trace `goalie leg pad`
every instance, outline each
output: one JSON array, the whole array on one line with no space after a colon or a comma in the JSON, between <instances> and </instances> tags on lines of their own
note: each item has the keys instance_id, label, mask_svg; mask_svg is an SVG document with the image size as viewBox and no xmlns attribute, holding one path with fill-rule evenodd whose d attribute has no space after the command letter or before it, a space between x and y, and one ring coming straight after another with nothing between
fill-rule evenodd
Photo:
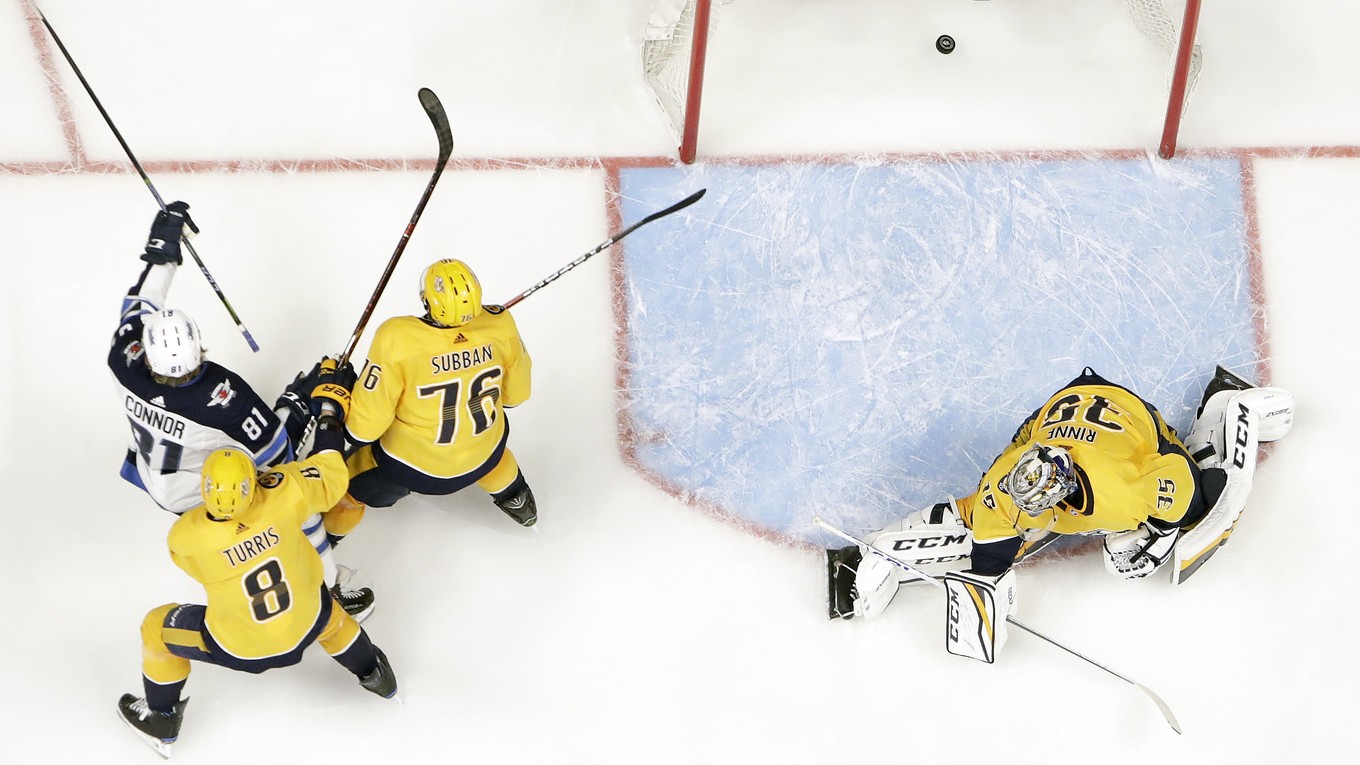
<instances>
[{"instance_id":1,"label":"goalie leg pad","mask_svg":"<svg viewBox=\"0 0 1360 765\"><path fill-rule=\"evenodd\" d=\"M1228 451L1221 463L1221 468L1226 474L1225 486L1203 519L1182 535L1175 547L1172 581L1175 585L1184 582L1226 542L1243 511L1253 481L1259 442L1260 421L1256 413L1242 402L1235 400L1231 439L1227 446Z\"/></svg>"},{"instance_id":2,"label":"goalie leg pad","mask_svg":"<svg viewBox=\"0 0 1360 765\"><path fill-rule=\"evenodd\" d=\"M1011 569L996 578L969 572L949 572L944 577L947 594L946 648L949 653L993 664L997 654L1005 644L1007 637L1007 618L1016 611L1016 578L1015 571Z\"/></svg>"},{"instance_id":3,"label":"goalie leg pad","mask_svg":"<svg viewBox=\"0 0 1360 765\"><path fill-rule=\"evenodd\" d=\"M865 541L874 548L914 567L926 574L937 577L949 571L966 569L969 565L972 546L971 532L962 524L954 501L950 500L916 512L868 537ZM856 548L828 550L828 598L830 618L872 617L886 610L901 584L924 583L923 579L879 556Z\"/></svg>"},{"instance_id":4,"label":"goalie leg pad","mask_svg":"<svg viewBox=\"0 0 1360 765\"><path fill-rule=\"evenodd\" d=\"M1220 467L1231 446L1225 442L1225 434L1234 431L1234 423L1228 420L1238 417L1242 408L1249 408L1255 412L1259 421L1257 436L1260 443L1274 442L1286 436L1292 427L1294 412L1294 395L1283 388L1266 387L1242 390L1226 389L1207 397L1185 441L1187 449L1200 468Z\"/></svg>"},{"instance_id":5,"label":"goalie leg pad","mask_svg":"<svg viewBox=\"0 0 1360 765\"><path fill-rule=\"evenodd\" d=\"M901 521L878 532L866 540L874 547L932 576L940 576L948 572L966 569L969 565L972 546L971 531L963 524L953 499L910 514ZM899 582L905 584L923 582L920 578L901 568L893 566Z\"/></svg>"}]
</instances>

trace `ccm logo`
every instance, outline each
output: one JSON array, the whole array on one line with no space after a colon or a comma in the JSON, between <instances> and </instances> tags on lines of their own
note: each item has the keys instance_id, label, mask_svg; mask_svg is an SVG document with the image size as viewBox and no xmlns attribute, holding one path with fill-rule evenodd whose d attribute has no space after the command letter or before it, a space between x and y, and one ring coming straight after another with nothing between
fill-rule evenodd
<instances>
[{"instance_id":1,"label":"ccm logo","mask_svg":"<svg viewBox=\"0 0 1360 765\"><path fill-rule=\"evenodd\" d=\"M893 551L899 551L915 549L926 549L961 544L966 541L966 535L945 535L943 536L928 537L916 539L905 539L896 541L893 546Z\"/></svg>"},{"instance_id":2,"label":"ccm logo","mask_svg":"<svg viewBox=\"0 0 1360 765\"><path fill-rule=\"evenodd\" d=\"M1239 413L1236 419L1237 424L1235 442L1238 448L1234 450L1233 465L1239 469L1245 467L1245 448L1247 444L1249 427L1248 416L1249 411L1244 405L1239 404Z\"/></svg>"},{"instance_id":3,"label":"ccm logo","mask_svg":"<svg viewBox=\"0 0 1360 765\"><path fill-rule=\"evenodd\" d=\"M958 594L952 587L948 592L947 617L948 618L947 631L947 640L956 644L959 640L959 624L961 616L960 610L961 606Z\"/></svg>"}]
</instances>

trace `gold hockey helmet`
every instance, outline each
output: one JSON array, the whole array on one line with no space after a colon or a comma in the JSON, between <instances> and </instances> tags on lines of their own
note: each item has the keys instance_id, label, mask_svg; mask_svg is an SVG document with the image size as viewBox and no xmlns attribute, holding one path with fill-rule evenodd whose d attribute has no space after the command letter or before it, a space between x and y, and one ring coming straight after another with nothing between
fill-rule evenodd
<instances>
[{"instance_id":1,"label":"gold hockey helmet","mask_svg":"<svg viewBox=\"0 0 1360 765\"><path fill-rule=\"evenodd\" d=\"M457 259L444 259L431 264L422 274L420 286L422 303L433 321L443 327L459 327L469 323L482 312L482 289L476 276L466 264Z\"/></svg>"},{"instance_id":2,"label":"gold hockey helmet","mask_svg":"<svg viewBox=\"0 0 1360 765\"><path fill-rule=\"evenodd\" d=\"M1002 488L1009 494L1018 508L1030 516L1037 516L1056 505L1078 488L1074 463L1070 453L1063 447L1035 442L1022 452L1015 465L1004 478Z\"/></svg>"},{"instance_id":3,"label":"gold hockey helmet","mask_svg":"<svg viewBox=\"0 0 1360 765\"><path fill-rule=\"evenodd\" d=\"M211 517L217 520L228 520L248 509L254 499L257 473L252 457L238 449L224 448L212 452L205 461L202 469L201 492L204 503Z\"/></svg>"}]
</instances>

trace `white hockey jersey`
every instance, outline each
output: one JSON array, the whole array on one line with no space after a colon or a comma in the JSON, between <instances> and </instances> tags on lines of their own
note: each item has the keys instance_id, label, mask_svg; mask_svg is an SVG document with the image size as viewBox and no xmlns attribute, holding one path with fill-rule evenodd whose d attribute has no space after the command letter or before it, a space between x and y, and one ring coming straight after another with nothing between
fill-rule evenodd
<instances>
[{"instance_id":1,"label":"white hockey jersey","mask_svg":"<svg viewBox=\"0 0 1360 765\"><path fill-rule=\"evenodd\" d=\"M107 362L119 389L121 404L131 428L131 441L120 475L146 492L164 509L179 515L201 504L199 483L203 461L215 449L233 447L251 454L260 468L294 460L294 454L283 422L240 376L209 360L193 380L179 387L157 383L145 363L141 337L144 316L160 310L176 267L172 265L149 265L124 300L119 327L113 337Z\"/></svg>"}]
</instances>

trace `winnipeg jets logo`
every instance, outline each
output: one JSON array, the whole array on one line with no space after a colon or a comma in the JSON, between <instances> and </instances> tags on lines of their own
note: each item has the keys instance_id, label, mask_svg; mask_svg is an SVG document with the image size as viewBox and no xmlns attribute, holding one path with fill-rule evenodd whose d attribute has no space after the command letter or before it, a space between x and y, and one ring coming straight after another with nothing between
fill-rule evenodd
<instances>
[{"instance_id":1,"label":"winnipeg jets logo","mask_svg":"<svg viewBox=\"0 0 1360 765\"><path fill-rule=\"evenodd\" d=\"M229 380L224 380L212 391L208 405L209 407L220 405L226 408L236 395L236 391L231 389Z\"/></svg>"},{"instance_id":2,"label":"winnipeg jets logo","mask_svg":"<svg viewBox=\"0 0 1360 765\"><path fill-rule=\"evenodd\" d=\"M141 342L138 340L130 343L124 348L125 363L129 368L144 355L144 349Z\"/></svg>"}]
</instances>

